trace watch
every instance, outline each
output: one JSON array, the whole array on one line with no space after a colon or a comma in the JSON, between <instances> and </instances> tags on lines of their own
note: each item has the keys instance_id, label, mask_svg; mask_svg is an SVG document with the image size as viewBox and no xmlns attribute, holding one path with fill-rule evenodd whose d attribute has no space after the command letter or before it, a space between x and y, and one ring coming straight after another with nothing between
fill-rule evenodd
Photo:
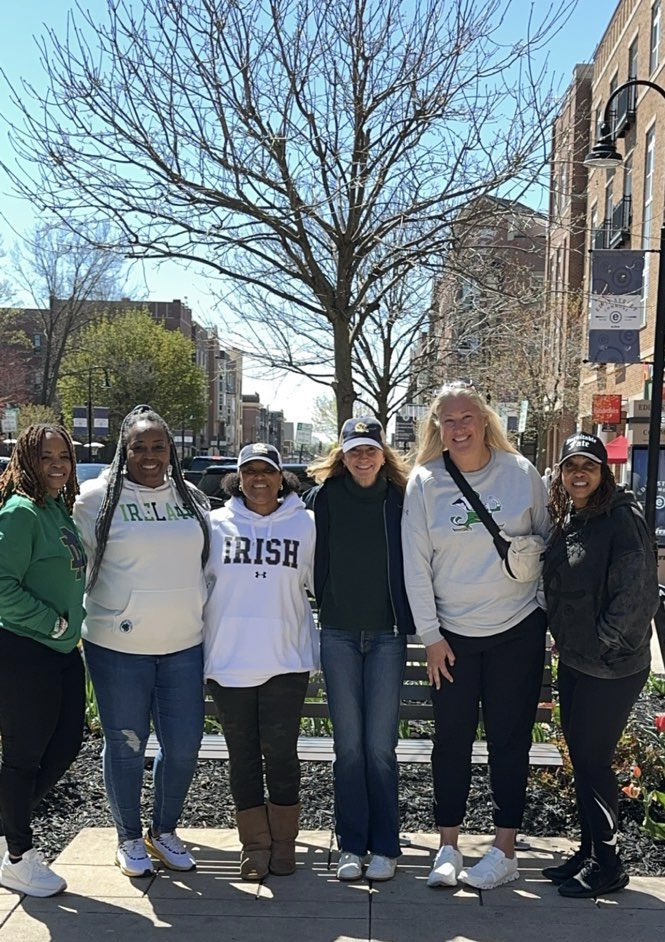
<instances>
[{"instance_id":1,"label":"watch","mask_svg":"<svg viewBox=\"0 0 665 942\"><path fill-rule=\"evenodd\" d=\"M55 639L59 638L67 631L68 625L68 621L65 617L59 616L56 620L55 624L51 632L51 637Z\"/></svg>"}]
</instances>

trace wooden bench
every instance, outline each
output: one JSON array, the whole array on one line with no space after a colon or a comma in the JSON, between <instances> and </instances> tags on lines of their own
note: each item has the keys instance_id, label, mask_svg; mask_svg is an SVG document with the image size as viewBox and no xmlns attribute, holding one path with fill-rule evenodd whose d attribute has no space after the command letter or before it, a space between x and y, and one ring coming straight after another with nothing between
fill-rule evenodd
<instances>
[{"instance_id":1,"label":"wooden bench","mask_svg":"<svg viewBox=\"0 0 665 942\"><path fill-rule=\"evenodd\" d=\"M424 646L414 644L407 647L407 661L401 694L400 715L400 726L402 730L405 723L409 726L409 736L400 736L396 752L399 763L429 763L432 747L430 733L433 726L433 714L426 672L426 658ZM310 682L302 714L304 726L311 726L330 719L322 676L317 674ZM301 735L298 740L298 753L301 760L311 762L330 762L334 758L333 741L330 735ZM552 709L551 654L548 648L536 723L550 723ZM560 766L563 758L555 744L534 741L530 753L530 764L538 766ZM228 752L222 733L205 733L199 752L199 759L228 759ZM478 739L474 744L472 761L477 764L486 764L488 760L487 743ZM158 747L156 736L151 734L146 751L146 757L155 757ZM214 704L208 699L206 703L206 715L216 716Z\"/></svg>"}]
</instances>

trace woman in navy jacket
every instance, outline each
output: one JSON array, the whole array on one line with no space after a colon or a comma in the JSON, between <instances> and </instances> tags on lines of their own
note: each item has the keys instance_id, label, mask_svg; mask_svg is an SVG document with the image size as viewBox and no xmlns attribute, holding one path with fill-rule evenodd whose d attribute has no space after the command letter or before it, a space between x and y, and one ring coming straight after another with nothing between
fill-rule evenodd
<instances>
[{"instance_id":1,"label":"woman in navy jacket","mask_svg":"<svg viewBox=\"0 0 665 942\"><path fill-rule=\"evenodd\" d=\"M366 873L367 879L386 880L394 876L399 849L398 776L395 748L397 743L399 706L406 652L406 636L415 630L404 586L400 526L407 469L402 459L386 445L381 424L371 416L349 419L343 426L339 445L308 470L320 485L304 496L307 506L314 511L317 530L314 579L321 629L321 659L333 729L335 751L334 774L336 830L340 853L337 875L340 880L355 880L363 876L363 857L371 854Z\"/></svg>"}]
</instances>

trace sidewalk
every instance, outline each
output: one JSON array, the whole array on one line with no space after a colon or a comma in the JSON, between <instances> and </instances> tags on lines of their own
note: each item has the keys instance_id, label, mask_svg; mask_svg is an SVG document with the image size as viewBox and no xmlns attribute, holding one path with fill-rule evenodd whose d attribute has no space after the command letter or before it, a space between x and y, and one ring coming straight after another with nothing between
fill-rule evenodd
<instances>
[{"instance_id":1,"label":"sidewalk","mask_svg":"<svg viewBox=\"0 0 665 942\"><path fill-rule=\"evenodd\" d=\"M112 865L115 837L112 829L85 829L60 855L55 868L68 880L69 892L51 899L23 898L0 888L0 942L99 942L112 936L128 942L213 942L452 942L565 942L568 938L588 942L618 942L629 938L643 942L662 942L665 923L665 879L632 878L630 888L605 900L573 901L559 897L554 887L540 876L540 868L551 861L556 851L570 848L567 840L534 838L532 850L520 852L520 880L483 894L466 888L428 890L425 882L436 841L434 835L411 834L395 880L382 884L340 884L329 867L330 835L326 832L302 832L298 842L298 872L290 878L269 877L260 885L237 881L238 846L235 831L200 829L179 832L192 845L199 862L197 872L179 874L160 869L153 878L129 881ZM468 837L462 845L467 863L480 856L489 843L488 837Z\"/></svg>"}]
</instances>

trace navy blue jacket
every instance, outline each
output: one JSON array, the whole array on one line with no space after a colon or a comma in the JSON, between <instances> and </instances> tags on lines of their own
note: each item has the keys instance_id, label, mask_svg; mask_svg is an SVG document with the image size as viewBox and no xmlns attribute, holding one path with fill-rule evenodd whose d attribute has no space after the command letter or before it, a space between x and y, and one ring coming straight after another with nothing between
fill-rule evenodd
<instances>
[{"instance_id":1,"label":"navy blue jacket","mask_svg":"<svg viewBox=\"0 0 665 942\"><path fill-rule=\"evenodd\" d=\"M384 502L383 513L388 552L388 586L397 629L402 634L415 634L415 626L407 597L404 580L401 535L401 522L403 503L403 493L389 481ZM313 510L316 524L316 542L314 572L314 588L317 604L321 607L324 586L328 576L329 564L329 502L325 483L309 490L302 498L308 509Z\"/></svg>"}]
</instances>

